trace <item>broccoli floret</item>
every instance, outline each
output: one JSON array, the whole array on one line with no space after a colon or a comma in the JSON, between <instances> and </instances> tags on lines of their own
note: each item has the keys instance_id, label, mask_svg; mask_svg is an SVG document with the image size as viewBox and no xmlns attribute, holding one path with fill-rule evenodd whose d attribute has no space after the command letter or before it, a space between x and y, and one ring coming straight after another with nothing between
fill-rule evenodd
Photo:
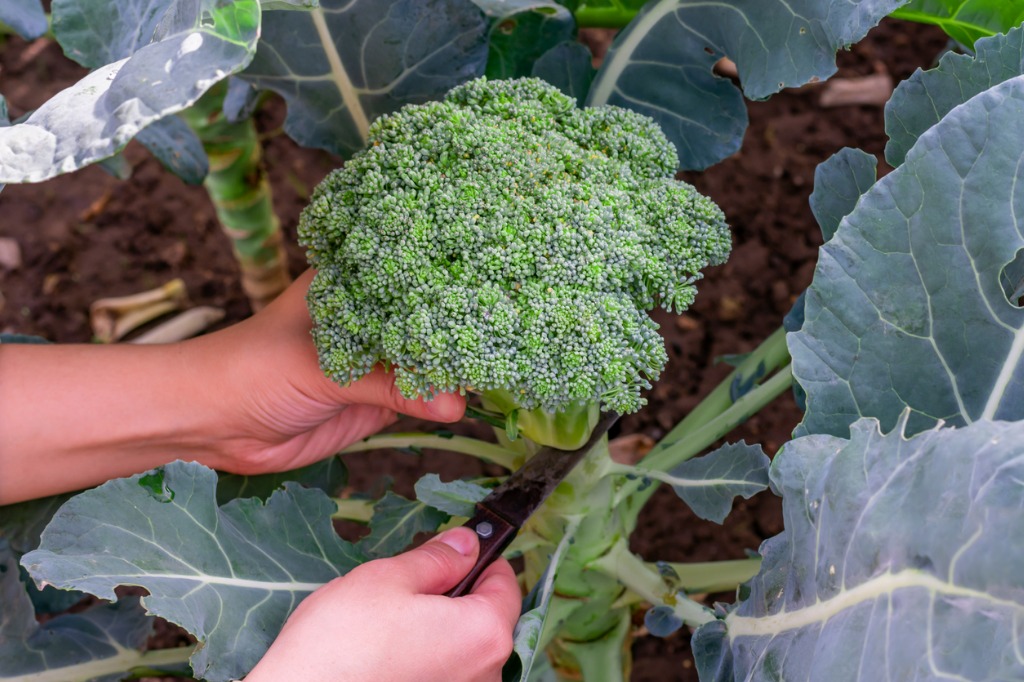
<instances>
[{"instance_id":1,"label":"broccoli floret","mask_svg":"<svg viewBox=\"0 0 1024 682\"><path fill-rule=\"evenodd\" d=\"M367 147L321 183L301 219L298 232L318 273L307 296L324 373L343 385L358 378L382 361L394 370L400 390L409 397L444 391L477 391L506 410L534 411L535 418L599 406L627 414L644 404L640 393L658 376L667 360L663 342L647 312L657 306L680 312L692 303L702 267L725 262L731 239L721 210L689 185L675 180L676 151L653 120L630 110L609 106L577 110L573 100L539 79L497 80L477 79L452 90L443 101L405 107L372 123Z\"/></svg>"}]
</instances>

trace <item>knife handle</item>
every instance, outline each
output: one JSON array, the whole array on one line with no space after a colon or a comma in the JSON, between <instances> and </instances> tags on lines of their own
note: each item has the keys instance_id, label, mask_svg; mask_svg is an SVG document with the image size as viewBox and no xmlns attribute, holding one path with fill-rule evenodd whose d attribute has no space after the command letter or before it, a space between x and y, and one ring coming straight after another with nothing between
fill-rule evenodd
<instances>
[{"instance_id":1,"label":"knife handle","mask_svg":"<svg viewBox=\"0 0 1024 682\"><path fill-rule=\"evenodd\" d=\"M519 531L519 527L478 503L476 507L476 513L463 525L477 532L480 544L480 550L476 562L467 575L456 586L445 594L450 597L458 597L469 593L482 572L506 550Z\"/></svg>"}]
</instances>

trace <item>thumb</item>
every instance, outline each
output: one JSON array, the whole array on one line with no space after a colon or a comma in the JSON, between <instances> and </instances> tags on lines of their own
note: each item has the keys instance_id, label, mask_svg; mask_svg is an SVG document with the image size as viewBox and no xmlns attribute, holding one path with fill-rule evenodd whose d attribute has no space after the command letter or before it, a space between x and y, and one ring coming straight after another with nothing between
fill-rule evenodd
<instances>
[{"instance_id":1,"label":"thumb","mask_svg":"<svg viewBox=\"0 0 1024 682\"><path fill-rule=\"evenodd\" d=\"M340 389L341 401L345 403L370 405L387 409L417 418L443 422L453 422L461 418L465 410L465 399L461 396L449 393L440 393L430 400L422 398L410 399L403 396L394 383L394 375L377 366L371 373Z\"/></svg>"},{"instance_id":2,"label":"thumb","mask_svg":"<svg viewBox=\"0 0 1024 682\"><path fill-rule=\"evenodd\" d=\"M459 527L448 530L419 547L387 560L390 564L389 569L404 588L415 594L443 594L453 587L468 574L474 563L479 551L479 542L475 533L467 528Z\"/></svg>"}]
</instances>

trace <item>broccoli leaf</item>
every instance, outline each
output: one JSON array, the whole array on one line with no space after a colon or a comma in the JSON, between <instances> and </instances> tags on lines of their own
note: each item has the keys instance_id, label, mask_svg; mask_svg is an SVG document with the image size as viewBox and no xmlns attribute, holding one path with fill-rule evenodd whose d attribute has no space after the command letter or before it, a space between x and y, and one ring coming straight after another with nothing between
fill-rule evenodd
<instances>
[{"instance_id":1,"label":"broccoli leaf","mask_svg":"<svg viewBox=\"0 0 1024 682\"><path fill-rule=\"evenodd\" d=\"M978 39L1006 31L1021 24L1024 19L1024 0L913 0L892 13L892 17L939 26L954 40L968 47L973 46Z\"/></svg>"},{"instance_id":2,"label":"broccoli leaf","mask_svg":"<svg viewBox=\"0 0 1024 682\"><path fill-rule=\"evenodd\" d=\"M449 482L443 482L437 474L426 474L414 485L417 499L429 506L453 516L461 516L468 517L473 515L475 510L475 504L484 498L489 493L488 489L468 481L456 480Z\"/></svg>"},{"instance_id":3,"label":"broccoli leaf","mask_svg":"<svg viewBox=\"0 0 1024 682\"><path fill-rule=\"evenodd\" d=\"M45 34L48 29L48 23L44 9L40 0L4 0L0 5L0 23L5 24L11 28L23 38L30 41Z\"/></svg>"},{"instance_id":4,"label":"broccoli leaf","mask_svg":"<svg viewBox=\"0 0 1024 682\"><path fill-rule=\"evenodd\" d=\"M534 62L551 47L575 37L575 22L571 13L564 7L552 0L472 0L483 10L489 21L489 54L485 74L489 78L517 78L531 75Z\"/></svg>"},{"instance_id":5,"label":"broccoli leaf","mask_svg":"<svg viewBox=\"0 0 1024 682\"><path fill-rule=\"evenodd\" d=\"M360 540L356 547L369 558L379 558L392 556L406 549L418 533L434 531L449 518L447 514L419 501L411 501L389 491L374 507L374 514L370 521L370 534Z\"/></svg>"},{"instance_id":6,"label":"broccoli leaf","mask_svg":"<svg viewBox=\"0 0 1024 682\"><path fill-rule=\"evenodd\" d=\"M261 89L269 89L283 96L289 105L284 129L296 142L347 156L365 146L368 125L379 116L409 103L418 103L438 98L461 81L483 74L487 60L487 24L480 9L469 0L323 0L320 8L305 12L281 12L264 26L258 54L241 77Z\"/></svg>"},{"instance_id":7,"label":"broccoli leaf","mask_svg":"<svg viewBox=\"0 0 1024 682\"><path fill-rule=\"evenodd\" d=\"M734 497L740 495L746 499L767 488L769 459L759 445L748 445L742 441L734 444L727 444L704 456L688 460L664 474L659 475L658 479L670 485L676 493L700 518L722 523L731 510Z\"/></svg>"},{"instance_id":8,"label":"broccoli leaf","mask_svg":"<svg viewBox=\"0 0 1024 682\"><path fill-rule=\"evenodd\" d=\"M347 470L340 457L330 457L308 466L283 472L251 476L221 473L217 485L217 496L218 504L225 504L234 498L253 497L265 500L290 481L306 487L319 489L330 496L335 495L347 482Z\"/></svg>"},{"instance_id":9,"label":"broccoli leaf","mask_svg":"<svg viewBox=\"0 0 1024 682\"><path fill-rule=\"evenodd\" d=\"M172 115L156 121L139 132L135 139L145 147L168 169L188 184L197 185L202 183L209 170L209 160L200 140L190 127L179 117Z\"/></svg>"},{"instance_id":10,"label":"broccoli leaf","mask_svg":"<svg viewBox=\"0 0 1024 682\"><path fill-rule=\"evenodd\" d=\"M683 169L704 169L739 149L747 123L745 104L739 91L728 80L714 76L711 68L724 55L736 62L745 95L752 99L763 99L784 88L802 85L816 78L824 80L836 72L835 51L860 39L876 23L907 0L864 0L845 2L822 2L818 0L739 0L728 3L707 3L688 0L654 0L618 35L595 78L587 100L589 107L610 104L628 107L655 118L678 149Z\"/></svg>"},{"instance_id":11,"label":"broccoli leaf","mask_svg":"<svg viewBox=\"0 0 1024 682\"><path fill-rule=\"evenodd\" d=\"M152 620L139 605L138 598L127 598L114 605L98 605L78 613L59 616L41 625L37 622L32 604L20 579L14 552L0 539L0 659L3 663L0 680L57 679L67 682L91 680L95 682L114 682L121 679L124 672L142 663L142 649L152 631ZM174 655L183 663L189 654L186 649L170 652L165 663L171 662Z\"/></svg>"},{"instance_id":12,"label":"broccoli leaf","mask_svg":"<svg viewBox=\"0 0 1024 682\"><path fill-rule=\"evenodd\" d=\"M531 75L540 78L557 87L560 91L576 100L577 106L582 107L594 76L595 71L592 65L592 56L589 49L581 43L573 41L556 45L539 57L533 65Z\"/></svg>"},{"instance_id":13,"label":"broccoli leaf","mask_svg":"<svg viewBox=\"0 0 1024 682\"><path fill-rule=\"evenodd\" d=\"M854 423L850 441L828 436L810 436L790 442L776 457L771 470L772 487L782 495L786 531L762 544L763 565L749 585L750 594L731 614L698 628L692 643L701 680L716 682L739 680L839 680L846 682L922 679L1010 680L1024 676L1019 643L1024 573L1014 568L1024 563L1024 423L977 422L962 429L937 429L906 439L906 413L894 432L882 436L877 420L867 419Z\"/></svg>"},{"instance_id":14,"label":"broccoli leaf","mask_svg":"<svg viewBox=\"0 0 1024 682\"><path fill-rule=\"evenodd\" d=\"M861 416L874 416L889 430L904 408L912 409L908 433L928 428L941 419L958 426L982 419L1024 419L1024 311L1009 302L1000 277L1024 244L1017 220L1021 210L1017 181L1024 144L1024 75L997 85L950 112L942 121L923 134L900 167L877 182L842 221L834 237L822 247L814 279L806 297L805 323L788 338L795 376L807 393L807 412L797 434L824 433L846 436L850 424Z\"/></svg>"},{"instance_id":15,"label":"broccoli leaf","mask_svg":"<svg viewBox=\"0 0 1024 682\"><path fill-rule=\"evenodd\" d=\"M843 218L854 210L857 202L877 179L877 159L872 155L857 149L844 148L816 167L814 179L814 188L810 198L810 206L822 232L823 238L826 242L833 236Z\"/></svg>"},{"instance_id":16,"label":"broccoli leaf","mask_svg":"<svg viewBox=\"0 0 1024 682\"><path fill-rule=\"evenodd\" d=\"M890 139L885 148L886 159L893 167L902 164L907 153L921 135L936 124L950 111L976 95L1003 81L1024 74L1024 29L1015 28L1009 34L978 40L975 57L949 52L942 57L937 68L926 71L918 70L909 78L899 84L885 108L885 129Z\"/></svg>"},{"instance_id":17,"label":"broccoli leaf","mask_svg":"<svg viewBox=\"0 0 1024 682\"><path fill-rule=\"evenodd\" d=\"M67 54L96 69L43 104L22 123L0 129L0 182L38 182L113 155L147 125L193 104L210 86L246 65L254 53L260 29L260 9L257 0L205 0L140 3L136 6L142 20L125 11L123 21L116 18L122 10L122 3L66 3L54 11L54 29Z\"/></svg>"},{"instance_id":18,"label":"broccoli leaf","mask_svg":"<svg viewBox=\"0 0 1024 682\"><path fill-rule=\"evenodd\" d=\"M59 510L43 534L40 548L26 555L22 562L37 581L80 590L115 602L118 585L139 585L150 593L142 600L149 612L185 627L201 642L190 662L197 675L215 682L240 678L255 665L297 604L318 586L350 570L366 558L336 535L330 521L335 504L321 492L288 484L264 503L255 499L235 500L218 508L216 500L216 472L194 463L175 462L145 474L113 481L74 497Z\"/></svg>"}]
</instances>

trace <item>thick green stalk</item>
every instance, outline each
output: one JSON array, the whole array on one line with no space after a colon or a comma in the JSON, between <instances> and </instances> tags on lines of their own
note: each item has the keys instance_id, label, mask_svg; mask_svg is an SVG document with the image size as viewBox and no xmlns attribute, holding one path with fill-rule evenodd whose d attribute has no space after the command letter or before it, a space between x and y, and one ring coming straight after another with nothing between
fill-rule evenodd
<instances>
[{"instance_id":1,"label":"thick green stalk","mask_svg":"<svg viewBox=\"0 0 1024 682\"><path fill-rule=\"evenodd\" d=\"M261 160L262 148L252 118L231 124L224 116L222 109L224 88L220 85L215 87L182 115L201 139L210 161L210 170L204 182L224 231L231 239L234 253L240 265L242 286L254 310L260 310L290 284L283 236L272 203L269 179Z\"/></svg>"},{"instance_id":2,"label":"thick green stalk","mask_svg":"<svg viewBox=\"0 0 1024 682\"><path fill-rule=\"evenodd\" d=\"M550 552L563 538L568 519L580 519L572 540L559 563L545 627L538 645L547 649L559 679L580 679L592 665L603 670L603 679L611 680L627 674L630 666L628 641L624 641L631 610L629 606L614 606L624 589L615 578L589 569L588 565L610 550L616 542L628 536L622 513L612 505L614 491L613 480L606 472L610 463L607 437L603 437L583 459L525 526L525 530L543 539L544 545L524 554L524 576L528 585L537 584L548 565ZM613 666L610 656L616 658Z\"/></svg>"}]
</instances>

